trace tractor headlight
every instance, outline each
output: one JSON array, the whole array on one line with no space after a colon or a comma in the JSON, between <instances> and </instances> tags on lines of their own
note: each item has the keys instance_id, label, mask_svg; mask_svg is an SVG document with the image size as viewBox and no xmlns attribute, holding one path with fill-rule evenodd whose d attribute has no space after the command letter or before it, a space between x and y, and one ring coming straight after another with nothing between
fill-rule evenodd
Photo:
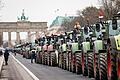
<instances>
[{"instance_id":1,"label":"tractor headlight","mask_svg":"<svg viewBox=\"0 0 120 80\"><path fill-rule=\"evenodd\" d=\"M106 30L104 29L102 29L102 33L106 32Z\"/></svg>"},{"instance_id":2,"label":"tractor headlight","mask_svg":"<svg viewBox=\"0 0 120 80\"><path fill-rule=\"evenodd\" d=\"M94 41L98 39L96 37L92 37L92 41Z\"/></svg>"},{"instance_id":3,"label":"tractor headlight","mask_svg":"<svg viewBox=\"0 0 120 80\"><path fill-rule=\"evenodd\" d=\"M94 34L92 33L94 32L89 32L90 35Z\"/></svg>"}]
</instances>

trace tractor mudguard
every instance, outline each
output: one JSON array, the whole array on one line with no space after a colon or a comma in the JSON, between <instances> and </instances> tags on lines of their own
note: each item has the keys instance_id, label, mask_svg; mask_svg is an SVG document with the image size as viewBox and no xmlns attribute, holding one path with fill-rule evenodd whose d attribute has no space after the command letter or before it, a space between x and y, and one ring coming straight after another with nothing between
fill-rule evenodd
<instances>
[{"instance_id":1,"label":"tractor mudguard","mask_svg":"<svg viewBox=\"0 0 120 80\"><path fill-rule=\"evenodd\" d=\"M98 53L100 51L98 50L103 50L103 41L101 40L97 40L94 42L95 48L95 53Z\"/></svg>"},{"instance_id":2,"label":"tractor mudguard","mask_svg":"<svg viewBox=\"0 0 120 80\"><path fill-rule=\"evenodd\" d=\"M67 50L67 45L66 44L62 44L62 52L66 52Z\"/></svg>"},{"instance_id":3,"label":"tractor mudguard","mask_svg":"<svg viewBox=\"0 0 120 80\"><path fill-rule=\"evenodd\" d=\"M86 53L87 53L88 50L90 50L90 42L83 42L82 44L83 48L83 52Z\"/></svg>"},{"instance_id":4,"label":"tractor mudguard","mask_svg":"<svg viewBox=\"0 0 120 80\"><path fill-rule=\"evenodd\" d=\"M78 43L72 43L72 53L76 53L74 52L78 51Z\"/></svg>"}]
</instances>

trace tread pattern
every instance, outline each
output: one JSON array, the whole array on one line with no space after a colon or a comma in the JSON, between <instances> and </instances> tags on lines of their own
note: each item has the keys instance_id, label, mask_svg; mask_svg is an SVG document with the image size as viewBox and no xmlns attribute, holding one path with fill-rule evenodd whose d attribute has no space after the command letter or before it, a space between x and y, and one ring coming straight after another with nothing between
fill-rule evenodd
<instances>
[{"instance_id":1,"label":"tread pattern","mask_svg":"<svg viewBox=\"0 0 120 80\"><path fill-rule=\"evenodd\" d=\"M88 52L88 76L89 78L93 78L94 76L94 53L90 52L89 54Z\"/></svg>"},{"instance_id":2,"label":"tread pattern","mask_svg":"<svg viewBox=\"0 0 120 80\"><path fill-rule=\"evenodd\" d=\"M108 80L107 77L107 53L100 53L100 59L99 57L100 61L100 71L99 69L100 76L100 80Z\"/></svg>"},{"instance_id":3,"label":"tread pattern","mask_svg":"<svg viewBox=\"0 0 120 80\"><path fill-rule=\"evenodd\" d=\"M76 73L78 74L82 74L82 53L75 53L76 57Z\"/></svg>"}]
</instances>

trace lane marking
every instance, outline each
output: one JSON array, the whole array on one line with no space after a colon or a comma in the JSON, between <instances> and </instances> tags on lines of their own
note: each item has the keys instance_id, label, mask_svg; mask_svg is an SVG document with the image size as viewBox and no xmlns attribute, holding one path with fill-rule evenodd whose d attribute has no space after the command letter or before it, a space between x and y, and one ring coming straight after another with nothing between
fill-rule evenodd
<instances>
[{"instance_id":1,"label":"lane marking","mask_svg":"<svg viewBox=\"0 0 120 80\"><path fill-rule=\"evenodd\" d=\"M27 68L18 60L11 54L10 54L16 62L22 66L27 72L34 80L39 80L39 78L38 78Z\"/></svg>"}]
</instances>

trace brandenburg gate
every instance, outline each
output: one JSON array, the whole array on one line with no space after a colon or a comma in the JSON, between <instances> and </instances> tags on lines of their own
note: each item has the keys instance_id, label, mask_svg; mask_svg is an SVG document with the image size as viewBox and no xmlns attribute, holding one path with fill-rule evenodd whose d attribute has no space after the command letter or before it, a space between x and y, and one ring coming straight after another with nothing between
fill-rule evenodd
<instances>
[{"instance_id":1,"label":"brandenburg gate","mask_svg":"<svg viewBox=\"0 0 120 80\"><path fill-rule=\"evenodd\" d=\"M19 17L17 22L0 22L0 45L2 45L3 39L3 32L8 32L8 44L10 47L11 43L11 32L16 32L16 40L19 44L20 40L20 32L28 32L26 33L30 34L30 32L34 32L38 33L41 32L45 32L47 29L47 22L32 22L28 21L28 19L29 18L25 17L24 13L24 9L22 15L20 18ZM28 34L28 39L30 37Z\"/></svg>"}]
</instances>

